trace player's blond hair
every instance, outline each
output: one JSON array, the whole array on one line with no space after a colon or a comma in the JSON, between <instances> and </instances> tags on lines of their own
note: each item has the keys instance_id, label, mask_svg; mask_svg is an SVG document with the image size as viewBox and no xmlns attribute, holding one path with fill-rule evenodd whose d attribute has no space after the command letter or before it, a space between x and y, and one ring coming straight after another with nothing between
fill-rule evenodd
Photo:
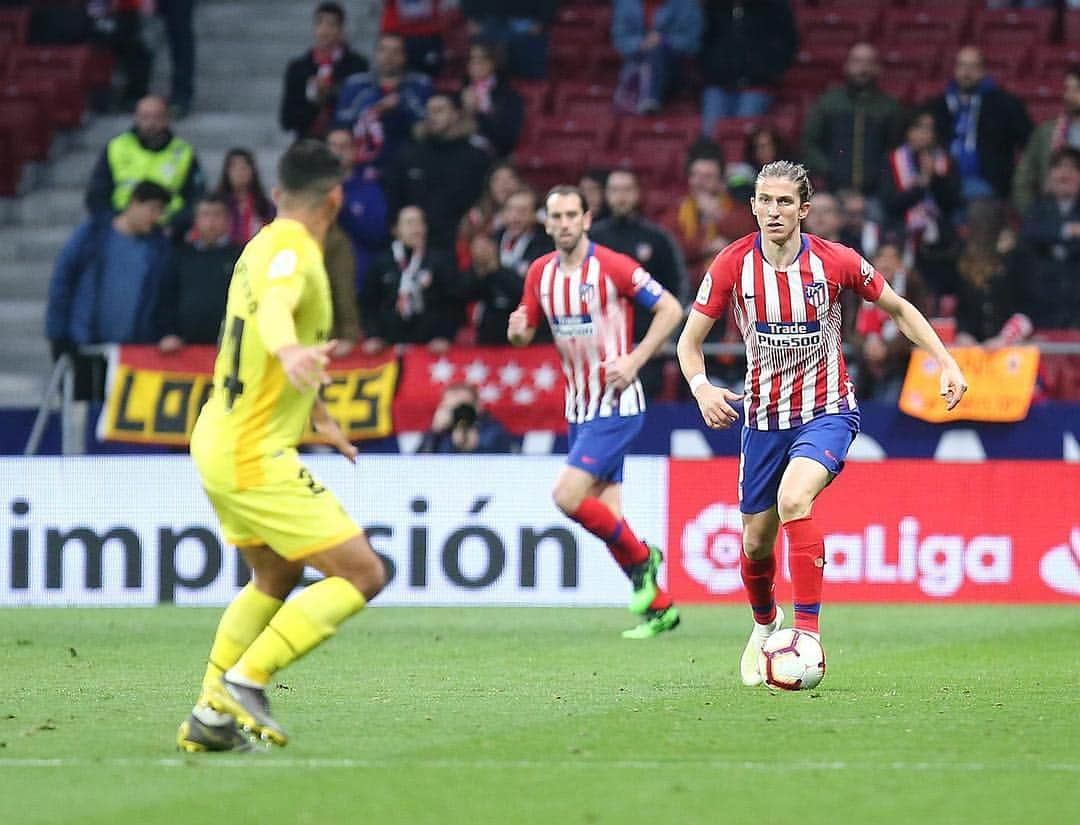
<instances>
[{"instance_id":1,"label":"player's blond hair","mask_svg":"<svg viewBox=\"0 0 1080 825\"><path fill-rule=\"evenodd\" d=\"M756 177L755 187L761 184L765 178L776 178L788 180L797 186L801 202L809 202L813 195L813 187L807 169L802 164L785 160L777 160L764 165Z\"/></svg>"}]
</instances>

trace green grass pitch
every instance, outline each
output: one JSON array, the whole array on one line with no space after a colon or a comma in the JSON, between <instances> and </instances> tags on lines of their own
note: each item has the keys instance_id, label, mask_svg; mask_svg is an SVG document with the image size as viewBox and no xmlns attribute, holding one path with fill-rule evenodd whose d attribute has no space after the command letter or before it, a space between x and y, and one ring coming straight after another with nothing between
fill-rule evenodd
<instances>
[{"instance_id":1,"label":"green grass pitch","mask_svg":"<svg viewBox=\"0 0 1080 825\"><path fill-rule=\"evenodd\" d=\"M372 609L350 621L336 638L278 677L271 696L276 714L293 736L288 748L251 756L177 754L172 739L193 698L219 611L175 608L107 610L0 610L0 823L41 823L549 823L1051 823L1080 821L1079 614L1075 607L827 607L823 621L830 670L814 693L776 694L739 685L735 666L749 627L745 608L688 607L677 632L651 641L626 642L617 635L633 617L609 609Z\"/></svg>"}]
</instances>

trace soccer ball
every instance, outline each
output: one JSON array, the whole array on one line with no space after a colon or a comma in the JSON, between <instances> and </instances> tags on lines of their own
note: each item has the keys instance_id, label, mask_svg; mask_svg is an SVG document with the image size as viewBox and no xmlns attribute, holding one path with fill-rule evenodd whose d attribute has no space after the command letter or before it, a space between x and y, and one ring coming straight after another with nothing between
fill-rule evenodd
<instances>
[{"instance_id":1,"label":"soccer ball","mask_svg":"<svg viewBox=\"0 0 1080 825\"><path fill-rule=\"evenodd\" d=\"M759 670L767 686L777 689L793 691L815 688L825 676L826 660L822 645L815 637L807 632L790 628L777 631L768 637L759 655Z\"/></svg>"}]
</instances>

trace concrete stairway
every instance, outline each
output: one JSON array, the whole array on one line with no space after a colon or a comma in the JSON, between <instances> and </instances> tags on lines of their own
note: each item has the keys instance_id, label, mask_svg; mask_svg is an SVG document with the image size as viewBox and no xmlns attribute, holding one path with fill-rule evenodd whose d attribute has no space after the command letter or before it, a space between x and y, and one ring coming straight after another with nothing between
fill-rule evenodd
<instances>
[{"instance_id":1,"label":"concrete stairway","mask_svg":"<svg viewBox=\"0 0 1080 825\"><path fill-rule=\"evenodd\" d=\"M310 46L311 13L316 3L293 0L204 0L196 5L195 22L197 45L196 97L193 114L174 125L174 131L194 145L210 187L216 185L225 152L234 145L254 149L266 185L273 184L276 160L289 141L276 122L286 61ZM107 141L131 125L128 116L90 118L83 129L59 138L49 164L36 172L37 184L28 194L0 205L0 407L35 407L39 404L51 366L44 326L47 289L56 255L76 227L85 219L83 196L90 171ZM345 3L353 47L369 54L377 27L382 0L353 0ZM159 92L167 91L168 56L160 25L150 25L148 35L158 54L152 87Z\"/></svg>"}]
</instances>

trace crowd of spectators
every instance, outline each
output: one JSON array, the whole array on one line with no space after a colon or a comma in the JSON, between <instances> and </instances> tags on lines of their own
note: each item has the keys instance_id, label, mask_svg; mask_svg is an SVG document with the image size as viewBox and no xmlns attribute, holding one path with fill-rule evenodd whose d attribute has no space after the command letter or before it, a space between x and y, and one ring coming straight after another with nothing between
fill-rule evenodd
<instances>
[{"instance_id":1,"label":"crowd of spectators","mask_svg":"<svg viewBox=\"0 0 1080 825\"><path fill-rule=\"evenodd\" d=\"M936 94L911 107L886 90L882 56L871 42L849 43L841 74L806 106L797 134L773 110L799 43L796 11L788 0L616 0L604 14L612 51L623 62L595 119L661 122L671 101L692 96L701 124L678 158L684 176L674 197L652 198L673 185L611 153L579 156L574 170L593 217L592 238L639 260L666 289L688 303L712 257L726 244L757 228L747 205L758 167L780 157L806 162L818 187L805 230L857 248L952 341L993 345L1020 341L1041 329L1077 328L1080 287L1080 68L1064 69L1061 114L1035 124L1021 99L995 80L979 47L960 47ZM553 248L541 224L544 187L521 160L545 118L529 101L546 78L558 0L444 3L385 0L380 36L369 59L349 48L343 6L325 1L314 9L311 48L285 66L279 124L296 137L325 139L346 170L344 206L326 252L339 324L340 356L357 346L369 354L397 344L419 344L440 352L457 343L501 344L530 262ZM156 342L166 351L214 338L230 259L274 214L252 152L239 146L228 153L216 189L209 193L195 149L172 131L168 101L144 96L135 107L134 126L103 149L86 194L90 218L64 250L50 291L49 334L58 353L85 342ZM852 297L844 309L853 365L864 398L895 398L906 362L905 339L878 314ZM140 283L115 318L105 324L93 311L113 294L113 269ZM669 395L680 391L659 361L642 372L647 393ZM129 305L133 294L163 302L166 309L139 314ZM737 152L721 137L731 120L741 124ZM714 340L730 341L732 330L719 323ZM604 4L579 5L586 20Z\"/></svg>"}]
</instances>

